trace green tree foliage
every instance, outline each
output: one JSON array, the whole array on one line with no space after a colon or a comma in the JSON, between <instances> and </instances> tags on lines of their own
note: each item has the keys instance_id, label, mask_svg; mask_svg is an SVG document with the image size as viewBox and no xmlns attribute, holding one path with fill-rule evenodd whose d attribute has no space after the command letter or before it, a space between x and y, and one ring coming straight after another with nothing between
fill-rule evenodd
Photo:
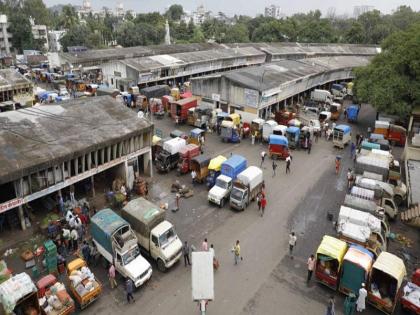
<instances>
[{"instance_id":1,"label":"green tree foliage","mask_svg":"<svg viewBox=\"0 0 420 315\"><path fill-rule=\"evenodd\" d=\"M355 73L356 77L354 90L357 96L361 101L371 104L379 111L399 115L402 117L409 113L413 105L420 104L420 38L420 23L416 23L406 31L402 31L396 32L389 36L382 44L382 53L376 56L368 66L362 68L356 69Z\"/></svg>"},{"instance_id":2,"label":"green tree foliage","mask_svg":"<svg viewBox=\"0 0 420 315\"><path fill-rule=\"evenodd\" d=\"M88 40L89 28L85 25L76 25L74 26L69 28L65 34L60 40L60 42L63 47L64 51L67 51L68 46L78 46L95 47L89 43Z\"/></svg>"},{"instance_id":3,"label":"green tree foliage","mask_svg":"<svg viewBox=\"0 0 420 315\"><path fill-rule=\"evenodd\" d=\"M364 34L363 26L358 22L357 21L353 21L353 22L350 29L345 33L345 40L343 41L351 43L359 44L363 43L364 37L365 37Z\"/></svg>"},{"instance_id":4,"label":"green tree foliage","mask_svg":"<svg viewBox=\"0 0 420 315\"><path fill-rule=\"evenodd\" d=\"M70 5L65 5L63 8L61 13L59 17L59 21L58 25L63 28L65 29L69 29L74 28L78 23L79 25L79 19L76 11L74 7Z\"/></svg>"},{"instance_id":5,"label":"green tree foliage","mask_svg":"<svg viewBox=\"0 0 420 315\"><path fill-rule=\"evenodd\" d=\"M239 23L235 23L237 24L227 27L225 35L223 39L222 38L222 42L227 43L234 43L249 42L249 35L248 30L245 24Z\"/></svg>"},{"instance_id":6,"label":"green tree foliage","mask_svg":"<svg viewBox=\"0 0 420 315\"><path fill-rule=\"evenodd\" d=\"M44 0L25 0L23 3L23 11L27 16L31 16L34 20L36 24L45 25L50 26L52 23L49 10L48 10L43 1Z\"/></svg>"},{"instance_id":7,"label":"green tree foliage","mask_svg":"<svg viewBox=\"0 0 420 315\"><path fill-rule=\"evenodd\" d=\"M34 43L34 39L32 34L31 25L29 19L21 10L17 10L9 15L9 24L10 22L9 30L12 35L11 43L14 48L21 52L26 49L35 49Z\"/></svg>"},{"instance_id":8,"label":"green tree foliage","mask_svg":"<svg viewBox=\"0 0 420 315\"><path fill-rule=\"evenodd\" d=\"M169 8L166 12L166 17L171 20L175 21L179 21L184 13L182 5L174 4L169 7Z\"/></svg>"},{"instance_id":9,"label":"green tree foliage","mask_svg":"<svg viewBox=\"0 0 420 315\"><path fill-rule=\"evenodd\" d=\"M165 34L164 28L162 27L157 28L152 25L143 22L137 24L133 22L129 21L125 21L117 28L116 35L117 42L125 47L129 47L141 45L147 45L158 44L162 42Z\"/></svg>"}]
</instances>

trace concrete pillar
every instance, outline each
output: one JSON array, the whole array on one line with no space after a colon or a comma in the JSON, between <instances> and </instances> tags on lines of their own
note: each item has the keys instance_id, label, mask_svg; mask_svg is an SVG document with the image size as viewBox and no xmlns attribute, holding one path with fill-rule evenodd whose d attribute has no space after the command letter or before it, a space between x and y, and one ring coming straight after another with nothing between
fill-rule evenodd
<instances>
[{"instance_id":1,"label":"concrete pillar","mask_svg":"<svg viewBox=\"0 0 420 315\"><path fill-rule=\"evenodd\" d=\"M143 154L143 167L145 175L152 177L153 175L151 163L152 159L152 153L150 149L148 152Z\"/></svg>"},{"instance_id":2,"label":"concrete pillar","mask_svg":"<svg viewBox=\"0 0 420 315\"><path fill-rule=\"evenodd\" d=\"M95 188L94 181L94 177L92 174L91 179L92 194L93 199L95 196Z\"/></svg>"},{"instance_id":3,"label":"concrete pillar","mask_svg":"<svg viewBox=\"0 0 420 315\"><path fill-rule=\"evenodd\" d=\"M19 205L18 209L18 213L19 219L21 226L22 230L26 230L25 218L24 217L23 206L21 205Z\"/></svg>"}]
</instances>

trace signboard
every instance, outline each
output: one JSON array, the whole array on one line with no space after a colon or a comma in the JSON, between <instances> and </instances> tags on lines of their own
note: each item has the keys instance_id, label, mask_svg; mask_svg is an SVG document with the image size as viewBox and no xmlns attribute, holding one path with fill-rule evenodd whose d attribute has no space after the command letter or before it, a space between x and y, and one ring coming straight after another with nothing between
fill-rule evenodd
<instances>
[{"instance_id":1,"label":"signboard","mask_svg":"<svg viewBox=\"0 0 420 315\"><path fill-rule=\"evenodd\" d=\"M250 89L244 89L244 93L245 103L247 105L255 108L258 106L259 100L259 95L258 91Z\"/></svg>"},{"instance_id":2,"label":"signboard","mask_svg":"<svg viewBox=\"0 0 420 315\"><path fill-rule=\"evenodd\" d=\"M71 177L61 182L42 190L33 193L33 194L26 196L22 198L16 198L0 204L0 213L1 213L24 204L59 190L103 171L117 165L136 157L145 153L150 152L150 147L146 147L130 154L116 159L89 170L83 173L73 177Z\"/></svg>"},{"instance_id":3,"label":"signboard","mask_svg":"<svg viewBox=\"0 0 420 315\"><path fill-rule=\"evenodd\" d=\"M122 76L121 72L117 71L114 71L114 76L117 77L121 77Z\"/></svg>"},{"instance_id":4,"label":"signboard","mask_svg":"<svg viewBox=\"0 0 420 315\"><path fill-rule=\"evenodd\" d=\"M192 274L192 297L194 301L209 300L214 300L214 279L213 260L213 256L211 252L192 252L192 266L191 270Z\"/></svg>"},{"instance_id":5,"label":"signboard","mask_svg":"<svg viewBox=\"0 0 420 315\"><path fill-rule=\"evenodd\" d=\"M220 102L220 94L212 93L212 100L218 102Z\"/></svg>"}]
</instances>

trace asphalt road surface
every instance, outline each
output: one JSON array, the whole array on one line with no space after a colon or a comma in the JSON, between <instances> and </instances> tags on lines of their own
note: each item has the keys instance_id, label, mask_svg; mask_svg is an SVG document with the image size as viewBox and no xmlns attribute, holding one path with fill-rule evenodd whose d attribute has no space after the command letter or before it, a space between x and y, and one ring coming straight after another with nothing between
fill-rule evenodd
<instances>
[{"instance_id":1,"label":"asphalt road surface","mask_svg":"<svg viewBox=\"0 0 420 315\"><path fill-rule=\"evenodd\" d=\"M331 141L320 139L313 147L310 155L305 151L294 151L290 174L285 175L285 161L278 161L277 175L273 178L270 158L265 160L264 171L268 203L264 217L259 216L256 204L252 203L244 212L235 212L226 206L221 209L207 203L207 191L204 185L194 186L194 197L187 199L181 199L179 212L168 211L168 219L174 224L181 239L186 240L198 248L205 237L214 245L216 254L220 262L220 268L215 273L215 300L209 303L207 314L325 314L327 296L334 293L337 302L336 313L343 314L343 296L314 282L306 284L306 261L308 256L315 252L323 235L334 234L332 222L327 219L327 212L337 215L345 194L347 168L352 166L349 148L342 150L334 149ZM198 305L192 302L190 269L181 261L165 273L159 272L153 262L154 271L151 280L135 292L136 303L127 305L123 285L123 279L119 279L119 287L111 291L103 268L99 266L94 269L104 284L104 295L82 313L101 314L178 314L182 315L199 314ZM228 157L231 153L241 154L248 159L248 165L260 165L260 151L267 150L267 145L253 144L247 138L237 145L222 143L218 135L207 135L205 153L214 156L222 154ZM152 193L153 200L158 203L165 202L173 205L175 196L170 191L171 183L177 179L187 185L191 185L190 175L176 176L174 171L169 174L154 174ZM357 124L353 126L353 138L357 132L366 132L368 125L373 125L375 117L372 108L363 106ZM288 235L291 230L296 231L298 239L294 259L288 257ZM169 117L155 121L157 127L167 136L175 127ZM236 240L240 240L244 260L235 266L231 250ZM344 157L340 174L335 174L335 157L338 153ZM381 314L369 305L364 314ZM192 127L182 126L176 128L187 132Z\"/></svg>"}]
</instances>

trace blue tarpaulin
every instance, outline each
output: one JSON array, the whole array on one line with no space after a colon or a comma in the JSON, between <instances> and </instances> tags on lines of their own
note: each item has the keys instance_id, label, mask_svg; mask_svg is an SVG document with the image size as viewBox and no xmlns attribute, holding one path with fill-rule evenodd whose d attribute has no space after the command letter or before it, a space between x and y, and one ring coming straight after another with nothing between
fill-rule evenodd
<instances>
[{"instance_id":1,"label":"blue tarpaulin","mask_svg":"<svg viewBox=\"0 0 420 315\"><path fill-rule=\"evenodd\" d=\"M294 134L300 134L300 129L298 127L292 126L290 128L289 126L286 130L287 133Z\"/></svg>"},{"instance_id":2,"label":"blue tarpaulin","mask_svg":"<svg viewBox=\"0 0 420 315\"><path fill-rule=\"evenodd\" d=\"M358 116L359 111L359 107L356 105L351 105L346 108L347 116L348 120L352 121L356 121Z\"/></svg>"},{"instance_id":3,"label":"blue tarpaulin","mask_svg":"<svg viewBox=\"0 0 420 315\"><path fill-rule=\"evenodd\" d=\"M269 138L269 142L270 146L272 144L279 145L288 146L288 141L286 137L285 136L277 135L270 135Z\"/></svg>"},{"instance_id":4,"label":"blue tarpaulin","mask_svg":"<svg viewBox=\"0 0 420 315\"><path fill-rule=\"evenodd\" d=\"M341 125L338 125L334 128L339 130L341 131L345 134L350 133L351 131L351 127L343 124L339 124Z\"/></svg>"},{"instance_id":5,"label":"blue tarpaulin","mask_svg":"<svg viewBox=\"0 0 420 315\"><path fill-rule=\"evenodd\" d=\"M232 179L236 179L236 176L241 172L247 167L247 161L243 156L237 155L232 155L229 159L222 163L221 172L221 174L225 175L232 178Z\"/></svg>"}]
</instances>

